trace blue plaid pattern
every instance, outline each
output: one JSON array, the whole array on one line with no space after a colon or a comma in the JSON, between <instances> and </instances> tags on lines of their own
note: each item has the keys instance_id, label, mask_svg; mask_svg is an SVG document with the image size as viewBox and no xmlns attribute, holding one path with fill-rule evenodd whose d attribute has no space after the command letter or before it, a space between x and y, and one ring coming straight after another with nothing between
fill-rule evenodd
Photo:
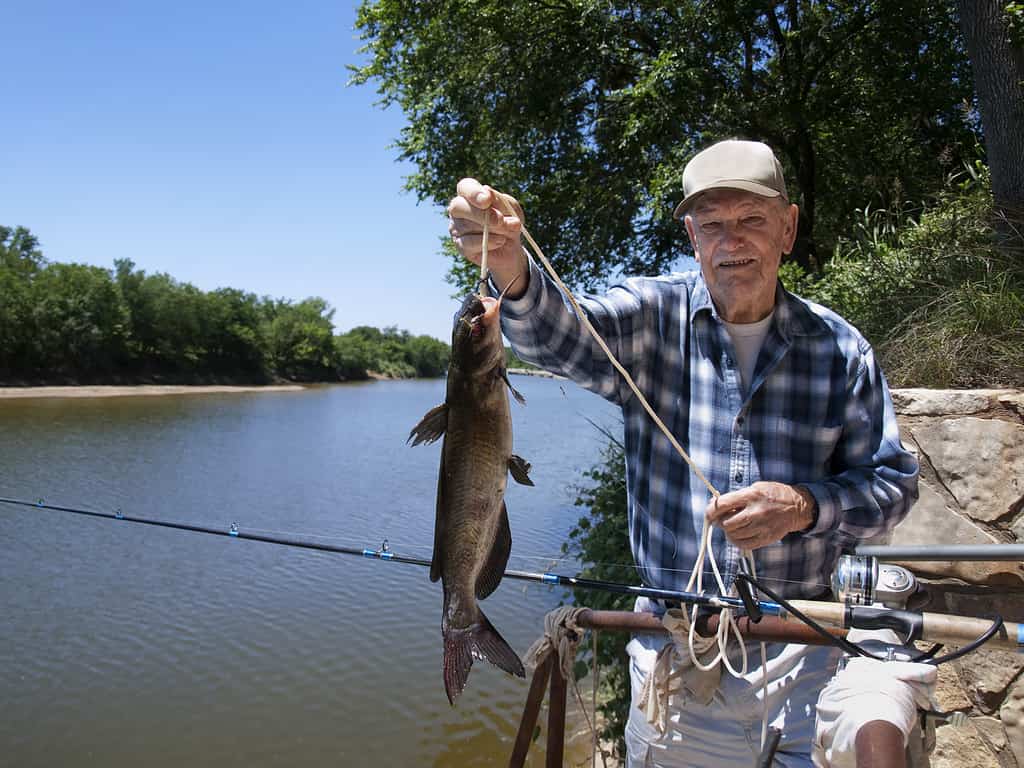
<instances>
[{"instance_id":1,"label":"blue plaid pattern","mask_svg":"<svg viewBox=\"0 0 1024 768\"><path fill-rule=\"evenodd\" d=\"M803 485L816 497L819 517L810 530L754 551L758 577L791 599L821 594L840 554L858 541L888 532L904 517L917 497L918 462L902 445L887 385L868 342L836 313L777 288L774 320L759 356L749 393L745 393L731 342L699 271L652 278L630 278L601 296L585 296L579 304L650 403L715 488L724 493L764 480ZM530 286L522 298L502 302L502 328L519 357L569 378L621 406L623 412L631 549L645 584L682 590L695 563L704 513L711 494L671 446L581 323L555 284L531 261ZM739 568L740 554L716 527L711 544L728 587ZM714 585L708 566L704 585Z\"/></svg>"}]
</instances>

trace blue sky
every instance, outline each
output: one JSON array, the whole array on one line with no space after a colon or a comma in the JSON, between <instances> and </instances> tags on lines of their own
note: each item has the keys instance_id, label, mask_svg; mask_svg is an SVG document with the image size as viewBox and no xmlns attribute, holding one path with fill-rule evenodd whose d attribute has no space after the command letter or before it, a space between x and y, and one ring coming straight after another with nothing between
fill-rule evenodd
<instances>
[{"instance_id":1,"label":"blue sky","mask_svg":"<svg viewBox=\"0 0 1024 768\"><path fill-rule=\"evenodd\" d=\"M447 339L455 304L444 278L448 265L438 246L447 229L442 210L402 191L403 179L413 168L396 162L392 144L404 123L400 111L379 109L373 87L347 87L347 64L358 63L354 2L141 2L16 0L4 3L0 74L6 114L0 124L0 224L29 226L50 259L112 266L115 258L129 258L148 272L164 272L206 290L227 286L294 300L321 295L336 309L335 324L340 332L357 325L394 326Z\"/></svg>"}]
</instances>

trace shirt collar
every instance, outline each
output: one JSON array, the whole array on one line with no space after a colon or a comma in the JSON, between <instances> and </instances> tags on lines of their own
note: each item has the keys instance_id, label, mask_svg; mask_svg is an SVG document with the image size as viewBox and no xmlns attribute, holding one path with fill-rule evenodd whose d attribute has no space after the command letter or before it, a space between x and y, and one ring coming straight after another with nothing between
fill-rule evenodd
<instances>
[{"instance_id":1,"label":"shirt collar","mask_svg":"<svg viewBox=\"0 0 1024 768\"><path fill-rule=\"evenodd\" d=\"M803 301L785 289L780 281L776 283L774 326L783 340L789 342L793 336L817 336L825 330L823 323L807 306ZM694 323L700 314L706 314L717 322L721 321L702 275L699 274L691 289L690 302L690 322Z\"/></svg>"}]
</instances>

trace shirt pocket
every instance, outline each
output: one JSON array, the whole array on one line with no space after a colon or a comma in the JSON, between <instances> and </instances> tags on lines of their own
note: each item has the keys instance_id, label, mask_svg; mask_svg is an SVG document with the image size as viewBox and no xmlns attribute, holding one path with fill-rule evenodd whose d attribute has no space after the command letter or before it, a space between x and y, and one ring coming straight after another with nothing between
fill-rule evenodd
<instances>
[{"instance_id":1,"label":"shirt pocket","mask_svg":"<svg viewBox=\"0 0 1024 768\"><path fill-rule=\"evenodd\" d=\"M764 431L761 437L757 459L762 480L792 483L817 481L833 473L833 458L843 432L842 425L817 424L778 416L766 418Z\"/></svg>"}]
</instances>

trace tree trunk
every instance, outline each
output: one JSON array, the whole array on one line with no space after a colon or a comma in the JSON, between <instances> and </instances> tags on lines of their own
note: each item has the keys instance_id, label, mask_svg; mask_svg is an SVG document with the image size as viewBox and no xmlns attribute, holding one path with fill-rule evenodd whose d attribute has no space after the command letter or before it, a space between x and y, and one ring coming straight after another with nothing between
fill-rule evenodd
<instances>
[{"instance_id":1,"label":"tree trunk","mask_svg":"<svg viewBox=\"0 0 1024 768\"><path fill-rule=\"evenodd\" d=\"M1003 10L1004 0L957 0L961 29L965 39L974 74L975 87L981 118L996 207L1016 218L1024 217L1024 45L1011 42L1007 21Z\"/></svg>"}]
</instances>

